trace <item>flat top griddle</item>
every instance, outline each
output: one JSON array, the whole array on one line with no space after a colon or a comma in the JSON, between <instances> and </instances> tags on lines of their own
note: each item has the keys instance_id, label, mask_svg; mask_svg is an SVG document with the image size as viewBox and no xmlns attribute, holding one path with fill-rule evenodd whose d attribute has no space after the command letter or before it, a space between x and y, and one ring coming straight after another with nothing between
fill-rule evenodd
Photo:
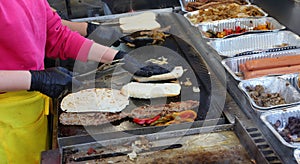
<instances>
[{"instance_id":1,"label":"flat top griddle","mask_svg":"<svg viewBox=\"0 0 300 164\"><path fill-rule=\"evenodd\" d=\"M123 110L130 111L136 107L148 105L164 104L172 102L177 102L187 100L195 100L200 101L200 105L198 109L196 109L198 113L196 120L203 120L206 116L210 103L210 92L211 87L209 74L205 64L200 55L188 43L176 36L172 34L166 38L165 41L158 45L148 45L135 48L131 48L125 45L125 43L120 43L117 48L126 51L140 62L144 62L150 59L157 59L162 57L166 58L169 64L175 66L179 65L184 67L185 71L182 77L178 79L182 86L181 93L179 96L165 98L145 99L140 99L130 98L130 104ZM118 121L112 123L114 125L108 124L97 126L91 126L87 127L81 126L73 126L58 124L58 137L65 137L81 135L98 132L119 131L142 128L144 127L134 124L125 118L125 119ZM106 74L105 75L100 71L93 75L96 79L96 82L91 85L86 85L85 88L94 87L103 87L119 89L125 84L132 81L132 75L125 73L122 75L113 76L117 72L123 72L122 68L118 66ZM187 85L183 84L188 80L193 85ZM195 87L200 89L200 92L192 91ZM221 114L217 113L215 118L219 118ZM59 114L62 112L60 109Z\"/></svg>"}]
</instances>

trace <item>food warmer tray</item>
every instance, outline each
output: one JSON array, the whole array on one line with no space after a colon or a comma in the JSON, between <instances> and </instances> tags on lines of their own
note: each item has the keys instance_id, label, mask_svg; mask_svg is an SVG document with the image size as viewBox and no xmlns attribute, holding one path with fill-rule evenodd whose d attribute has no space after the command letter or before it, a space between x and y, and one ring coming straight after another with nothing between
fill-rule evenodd
<instances>
[{"instance_id":1,"label":"food warmer tray","mask_svg":"<svg viewBox=\"0 0 300 164\"><path fill-rule=\"evenodd\" d=\"M247 60L248 61L259 59L276 57L285 56L299 55L300 53L300 49L298 48L296 49L286 50L282 51L272 52L264 52L252 55L241 56L237 57L227 58L222 60L221 62L224 67L235 80L240 81L244 80L240 69L239 66L240 64L244 64Z\"/></svg>"},{"instance_id":2,"label":"food warmer tray","mask_svg":"<svg viewBox=\"0 0 300 164\"><path fill-rule=\"evenodd\" d=\"M190 12L188 11L187 11L185 7L186 7L189 2L196 2L200 0L179 0L181 8L181 10L185 12ZM246 3L250 5L251 4L249 0L244 0Z\"/></svg>"},{"instance_id":3,"label":"food warmer tray","mask_svg":"<svg viewBox=\"0 0 300 164\"><path fill-rule=\"evenodd\" d=\"M298 90L286 80L282 78L278 77L260 77L262 78L257 78L246 80L241 81L238 86L243 92L247 97L251 104L254 110L261 112L265 112L272 109L273 110L277 110L281 108L285 108L288 106L295 105L300 103L300 94ZM247 87L253 88L258 85L262 85L265 90L266 93L279 93L286 102L285 104L281 104L269 106L268 107L260 106L257 104L255 102L248 91L247 92Z\"/></svg>"},{"instance_id":4,"label":"food warmer tray","mask_svg":"<svg viewBox=\"0 0 300 164\"><path fill-rule=\"evenodd\" d=\"M185 129L170 131L164 131L156 133L139 135L129 135L115 139L113 136L119 135L115 133L107 134L112 136L112 139L105 140L101 139L102 134L93 136L100 139L95 142L91 142L75 145L65 146L60 149L61 155L61 163L95 163L99 162L104 163L112 163L116 162L123 163L148 163L155 162L172 163L180 161L184 163L199 162L223 162L227 160L230 162L252 163L254 162L259 163L280 162L277 156L266 143L258 130L254 128L244 128L238 120L233 124L227 124L215 126L200 127L189 129Z\"/></svg>"},{"instance_id":5,"label":"food warmer tray","mask_svg":"<svg viewBox=\"0 0 300 164\"><path fill-rule=\"evenodd\" d=\"M284 31L273 32L263 33L252 34L242 35L237 37L219 40L208 41L208 45L209 45L214 49L215 49L218 54L225 57L233 57L237 54L244 52L251 51L263 51L267 49L282 47L287 46L300 46L300 37L294 33L293 32L284 30Z\"/></svg>"},{"instance_id":6,"label":"food warmer tray","mask_svg":"<svg viewBox=\"0 0 300 164\"><path fill-rule=\"evenodd\" d=\"M184 14L184 17L189 21L192 26L196 26L196 27L203 24L206 25L204 24L213 22L223 20L237 19L235 18L231 18L223 19L212 21L208 21L197 23L192 22L190 18L194 16L199 14L199 11L192 11L194 12L189 12ZM257 6L255 5L248 5L246 6L250 6L255 8L263 14L263 16L256 17L258 18L263 17L267 17L268 15L267 13ZM246 18L251 18L250 16Z\"/></svg>"},{"instance_id":7,"label":"food warmer tray","mask_svg":"<svg viewBox=\"0 0 300 164\"><path fill-rule=\"evenodd\" d=\"M212 39L223 39L227 38L241 35L250 33L267 32L273 32L285 29L286 28L275 19L271 17L264 17L260 18L242 18L223 20L211 22L204 24L199 25L198 27L201 33L203 38L214 40ZM222 38L214 38L208 37L206 33L208 30L212 32L213 33L221 32L225 29L236 29L236 27L239 27L246 30L245 32L237 33L228 35ZM270 30L254 30L254 27L256 27L259 25L264 25L269 22Z\"/></svg>"},{"instance_id":8,"label":"food warmer tray","mask_svg":"<svg viewBox=\"0 0 300 164\"><path fill-rule=\"evenodd\" d=\"M273 111L263 113L260 117L261 119L264 123L271 131L282 144L288 147L294 148L298 148L300 147L300 143L298 142L287 142L279 133L274 127L274 125L278 119L281 123L281 126L280 124L279 129L283 129L284 127L288 122L288 118L290 117L294 117L299 118L300 116L300 105L288 108L287 108L283 110Z\"/></svg>"}]
</instances>

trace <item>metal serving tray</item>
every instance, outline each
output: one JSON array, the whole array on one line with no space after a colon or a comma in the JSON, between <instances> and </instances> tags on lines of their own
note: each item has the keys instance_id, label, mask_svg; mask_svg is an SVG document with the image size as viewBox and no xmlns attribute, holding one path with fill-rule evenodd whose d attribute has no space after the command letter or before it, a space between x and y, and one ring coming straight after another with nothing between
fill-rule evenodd
<instances>
[{"instance_id":1,"label":"metal serving tray","mask_svg":"<svg viewBox=\"0 0 300 164\"><path fill-rule=\"evenodd\" d=\"M265 52L253 55L249 55L236 57L223 59L221 62L224 67L234 78L235 79L239 81L243 80L243 77L240 70L239 66L240 64L244 64L247 60L248 61L265 58L269 58L282 56L286 56L299 55L300 53L300 48L297 49L287 50L275 52Z\"/></svg>"},{"instance_id":2,"label":"metal serving tray","mask_svg":"<svg viewBox=\"0 0 300 164\"><path fill-rule=\"evenodd\" d=\"M258 50L260 51L272 48L281 47L286 45L291 46L300 46L300 37L294 33L293 32L284 30L284 31L273 32L252 34L244 35L232 38L217 40L212 41L208 42L208 46L209 45L216 50L219 55L227 57L233 57L237 54L248 51L253 51Z\"/></svg>"},{"instance_id":3,"label":"metal serving tray","mask_svg":"<svg viewBox=\"0 0 300 164\"><path fill-rule=\"evenodd\" d=\"M240 28L245 29L245 32L240 33L236 34L231 34L224 37L222 38L224 39L229 37L238 36L242 34L248 33L263 32L278 31L286 28L284 27L286 26L281 25L278 21L271 17L264 17L260 18L241 18L225 20L216 21L204 24L199 25L198 27L203 37L203 38L212 39L222 39L220 38L211 38L207 36L206 31L210 30L214 33L221 32L225 29L234 29L239 26ZM267 23L268 22L271 28L270 30L252 30L259 25L262 25Z\"/></svg>"},{"instance_id":4,"label":"metal serving tray","mask_svg":"<svg viewBox=\"0 0 300 164\"><path fill-rule=\"evenodd\" d=\"M255 110L259 110L264 111L277 108L281 108L286 107L291 105L295 105L300 103L300 94L296 88L287 81L286 80L279 77L264 77L260 78L257 78L248 80L244 80L239 83L238 86L239 89L242 90L249 100L252 106ZM263 107L258 105L254 102L246 88L246 87L250 87L253 88L257 85L262 85L264 88L266 93L278 93L285 99L286 103L286 104L275 105L273 106L267 107Z\"/></svg>"},{"instance_id":5,"label":"metal serving tray","mask_svg":"<svg viewBox=\"0 0 300 164\"><path fill-rule=\"evenodd\" d=\"M189 2L197 2L197 0L179 0L181 6L181 10L185 12L190 12L185 9L185 8ZM251 4L249 0L244 0L246 3Z\"/></svg>"},{"instance_id":6,"label":"metal serving tray","mask_svg":"<svg viewBox=\"0 0 300 164\"><path fill-rule=\"evenodd\" d=\"M299 149L295 149L294 152L294 157L298 164L300 164L300 149L298 148Z\"/></svg>"},{"instance_id":7,"label":"metal serving tray","mask_svg":"<svg viewBox=\"0 0 300 164\"><path fill-rule=\"evenodd\" d=\"M295 117L299 118L300 116L300 105L288 108L287 108L284 110L272 111L263 113L260 117L261 119L265 124L281 142L283 144L289 147L295 148L299 148L300 146L300 142L293 142L289 143L286 141L284 139L279 133L273 126L276 122L278 119L281 123L279 129L283 129L288 122L288 118L291 117Z\"/></svg>"},{"instance_id":8,"label":"metal serving tray","mask_svg":"<svg viewBox=\"0 0 300 164\"><path fill-rule=\"evenodd\" d=\"M196 15L198 15L199 11L197 10L198 11L189 12L185 14L184 15L185 18L189 21L191 25L196 26L203 24L209 23L222 20L225 20L225 19L222 19L208 22L207 20L206 22L194 23L193 20L192 22L190 18ZM260 8L258 6L254 5L243 5L246 6L253 6L253 7L258 9L263 15L262 17L264 17L268 16L268 14ZM229 18L227 19L226 20L235 19L237 18ZM251 18L250 16L247 18ZM246 18L245 16L244 18ZM258 16L257 18L259 18Z\"/></svg>"}]
</instances>

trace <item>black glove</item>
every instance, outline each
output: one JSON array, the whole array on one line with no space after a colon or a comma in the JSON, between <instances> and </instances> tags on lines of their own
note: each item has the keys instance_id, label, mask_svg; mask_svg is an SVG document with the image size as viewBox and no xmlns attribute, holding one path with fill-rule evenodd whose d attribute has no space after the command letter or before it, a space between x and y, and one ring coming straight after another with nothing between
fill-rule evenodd
<instances>
[{"instance_id":1,"label":"black glove","mask_svg":"<svg viewBox=\"0 0 300 164\"><path fill-rule=\"evenodd\" d=\"M99 25L92 23L88 22L87 29L87 35L84 37L88 37L95 29L99 27Z\"/></svg>"},{"instance_id":2,"label":"black glove","mask_svg":"<svg viewBox=\"0 0 300 164\"><path fill-rule=\"evenodd\" d=\"M124 65L122 65L123 68L129 72L137 76L141 76L148 77L154 75L162 74L170 72L169 70L160 66L156 64L151 63L147 64L148 65L139 62L134 58L129 55L126 52L120 51L115 55L114 60L121 59L124 63Z\"/></svg>"},{"instance_id":3,"label":"black glove","mask_svg":"<svg viewBox=\"0 0 300 164\"><path fill-rule=\"evenodd\" d=\"M53 98L57 98L63 91L67 89L71 89L73 83L74 87L78 87L82 84L80 82L74 79L72 79L72 73L70 72L66 69L62 67L51 67L53 68L48 68L44 70L38 71L36 71L30 70L31 76L31 84L29 92L30 91L40 91L40 92L49 96Z\"/></svg>"}]
</instances>

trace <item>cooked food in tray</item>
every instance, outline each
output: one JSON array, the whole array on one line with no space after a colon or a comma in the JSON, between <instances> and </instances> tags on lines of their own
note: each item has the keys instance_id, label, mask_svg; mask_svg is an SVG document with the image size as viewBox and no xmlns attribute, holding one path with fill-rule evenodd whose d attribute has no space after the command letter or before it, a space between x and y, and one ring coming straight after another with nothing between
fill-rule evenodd
<instances>
[{"instance_id":1,"label":"cooked food in tray","mask_svg":"<svg viewBox=\"0 0 300 164\"><path fill-rule=\"evenodd\" d=\"M287 122L281 122L281 120L277 120L273 125L274 127L285 140L285 141L290 142L300 142L300 135L299 137L300 131L300 117L291 116L290 118L289 116Z\"/></svg>"},{"instance_id":2,"label":"cooked food in tray","mask_svg":"<svg viewBox=\"0 0 300 164\"><path fill-rule=\"evenodd\" d=\"M278 72L270 72L270 70L269 69L277 65L278 66L283 67L287 67L292 64L287 64L283 61L277 61L281 59L281 58L286 59L290 57L295 58L291 56L298 56L299 53L300 55L300 49L293 49L289 50L286 50L274 52L268 52L251 55L242 56L224 59L222 62L223 65L227 70L236 80L240 81L245 79L244 74L244 72L251 72L250 70L254 71L255 70L266 69L268 74L263 75L267 76L283 74L288 74L285 72L282 73ZM259 61L257 64L253 63L255 65L252 65L252 60L253 61ZM294 62L298 62L296 61L286 61L287 63ZM268 62L264 62L263 63L264 59L269 60ZM259 77L257 73L255 77ZM249 75L247 79L250 79ZM252 67L257 67L253 69ZM247 67L246 65L247 62Z\"/></svg>"},{"instance_id":3,"label":"cooked food in tray","mask_svg":"<svg viewBox=\"0 0 300 164\"><path fill-rule=\"evenodd\" d=\"M222 3L220 4L213 4L204 8L200 9L197 11L192 12L185 14L185 16L193 25L197 25L201 23L211 22L214 21L227 19L236 18L257 17L261 17L268 16L261 9L256 6L252 5L241 5L234 3Z\"/></svg>"},{"instance_id":4,"label":"cooked food in tray","mask_svg":"<svg viewBox=\"0 0 300 164\"><path fill-rule=\"evenodd\" d=\"M294 55L292 56L283 56L270 58L266 58L251 60L247 61L243 64L240 64L240 69L243 74L245 80L246 79L255 78L268 75L274 75L285 74L296 73L300 72L300 55Z\"/></svg>"},{"instance_id":5,"label":"cooked food in tray","mask_svg":"<svg viewBox=\"0 0 300 164\"><path fill-rule=\"evenodd\" d=\"M251 104L255 109L260 110L275 109L273 108L286 107L284 106L299 104L300 102L300 94L298 90L286 80L279 77L261 77L263 78L259 78L241 81L238 86L246 95L248 98Z\"/></svg>"},{"instance_id":6,"label":"cooked food in tray","mask_svg":"<svg viewBox=\"0 0 300 164\"><path fill-rule=\"evenodd\" d=\"M249 4L249 2L245 0L202 0L186 1L184 0L184 2L182 4L185 10L186 11L190 12L193 11L198 10L202 7L207 6L205 5L210 5L211 3L228 2L232 2L236 3L240 5L245 5Z\"/></svg>"},{"instance_id":7,"label":"cooked food in tray","mask_svg":"<svg viewBox=\"0 0 300 164\"><path fill-rule=\"evenodd\" d=\"M286 27L282 25L272 17L263 17L261 18L240 18L224 20L216 21L212 22L208 22L204 24L200 24L198 27L201 33L204 38L225 38L233 36L236 36L247 33L263 32L272 31L277 31L281 30L285 28Z\"/></svg>"},{"instance_id":8,"label":"cooked food in tray","mask_svg":"<svg viewBox=\"0 0 300 164\"><path fill-rule=\"evenodd\" d=\"M278 92L272 93L267 93L262 85L256 85L253 87L247 86L246 89L250 96L253 100L258 106L267 107L268 107L276 105L286 104L286 102L284 98Z\"/></svg>"},{"instance_id":9,"label":"cooked food in tray","mask_svg":"<svg viewBox=\"0 0 300 164\"><path fill-rule=\"evenodd\" d=\"M263 113L260 117L261 119L277 138L283 144L286 146L295 148L299 148L300 144L300 139L299 135L300 129L299 130L300 124L300 107L298 104L297 106L286 108L285 110L271 111Z\"/></svg>"}]
</instances>

